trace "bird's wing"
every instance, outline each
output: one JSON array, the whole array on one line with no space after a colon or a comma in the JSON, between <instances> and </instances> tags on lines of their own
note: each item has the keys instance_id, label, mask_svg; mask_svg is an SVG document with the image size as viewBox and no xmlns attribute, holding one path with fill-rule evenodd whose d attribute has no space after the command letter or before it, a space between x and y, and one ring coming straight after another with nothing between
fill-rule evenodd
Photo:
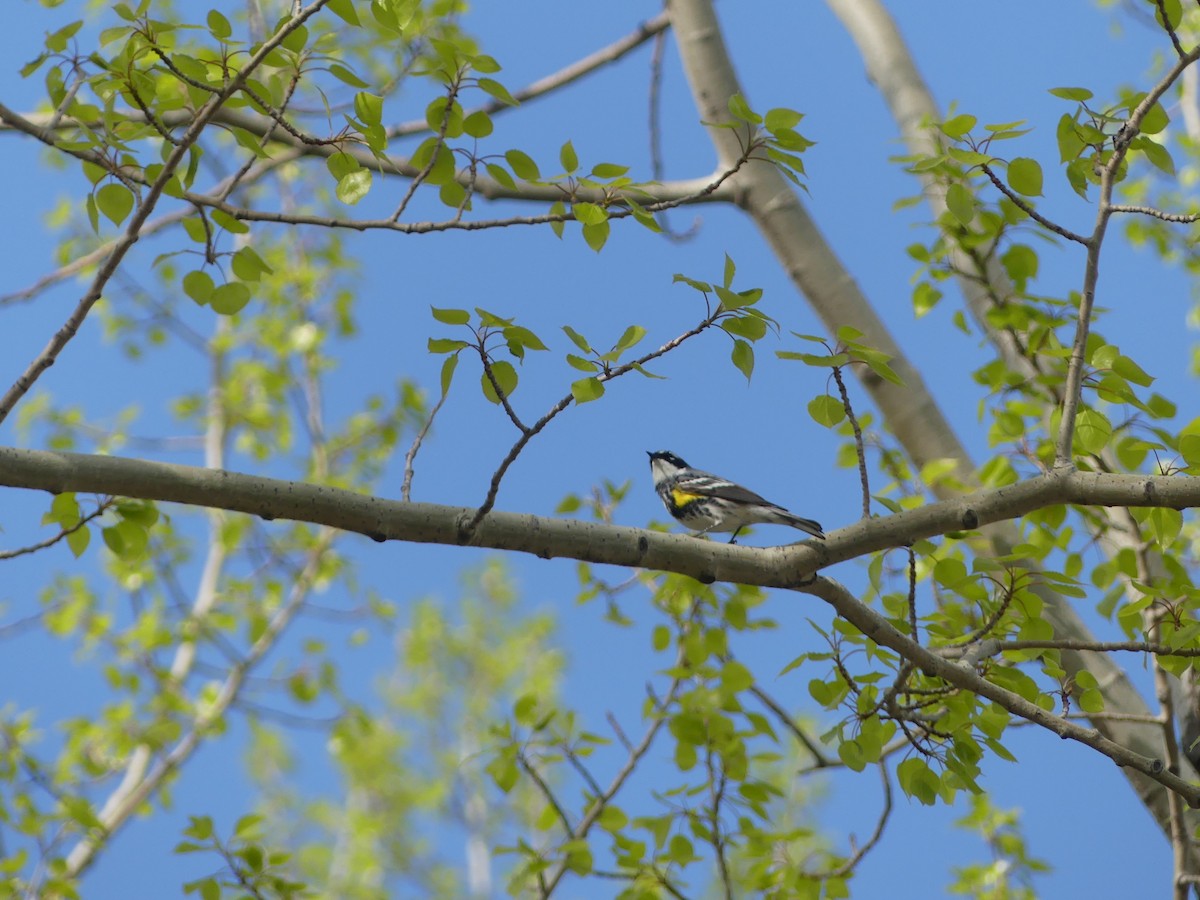
<instances>
[{"instance_id":1,"label":"bird's wing","mask_svg":"<svg viewBox=\"0 0 1200 900\"><path fill-rule=\"evenodd\" d=\"M707 472L695 471L679 477L677 487L686 492L704 496L725 499L741 503L758 504L783 509L749 489Z\"/></svg>"}]
</instances>

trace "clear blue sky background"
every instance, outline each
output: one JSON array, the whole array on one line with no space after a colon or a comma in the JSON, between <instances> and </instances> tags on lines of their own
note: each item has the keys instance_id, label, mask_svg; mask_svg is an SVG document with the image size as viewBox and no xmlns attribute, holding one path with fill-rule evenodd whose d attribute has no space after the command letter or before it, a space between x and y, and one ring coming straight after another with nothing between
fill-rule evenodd
<instances>
[{"instance_id":1,"label":"clear blue sky background","mask_svg":"<svg viewBox=\"0 0 1200 900\"><path fill-rule=\"evenodd\" d=\"M717 281L725 252L738 262L738 287L764 287L763 308L789 330L812 334L820 329L746 219L738 211L707 206L671 214L677 228L699 221L696 239L674 245L626 222L597 256L573 233L562 243L542 228L408 237L376 233L345 238L362 265L361 333L335 375L329 413L408 375L434 388L440 361L425 354L426 337L442 332L428 317L427 307L482 307L512 316L554 342L554 353L532 361L516 399L533 418L561 396L573 375L562 361L561 323L613 341L630 322L649 328L648 343L665 341L699 317L694 293L670 283L674 272ZM901 153L892 122L847 36L822 3L725 3L719 7L736 64L754 108L789 106L807 114L800 130L818 144L807 154L811 210L828 239L916 362L977 459L987 454L971 370L978 361L976 341L951 327L955 296L918 323L911 312L909 244L928 238L923 207L895 213L893 203L918 188L888 157ZM856 477L833 466L837 441L807 418L804 404L824 387L814 371L772 359L787 340L761 343L750 387L711 340L695 342L654 368L670 380L616 382L601 402L570 410L528 448L502 488L498 508L549 515L562 497L607 479L637 484L618 521L635 526L665 517L649 486L644 450L669 447L698 465L741 480L831 530L854 521L859 507ZM982 4L929 0L892 6L937 100L990 122L1026 118L1035 129L1019 152L1043 160L1052 215L1081 231L1093 215L1055 176L1054 125L1066 106L1046 89L1081 84L1108 98L1122 84L1145 85L1151 51L1170 47L1151 30L1084 0ZM1020 764L989 763L983 781L999 806L1020 806L1032 852L1052 860L1056 871L1039 883L1043 896L1130 896L1167 887L1170 849L1110 762L1079 746L1027 729L1009 739ZM573 562L511 559L528 609L554 608L570 659L566 697L601 731L605 710L632 710L656 661L648 647L652 619L635 599L625 602L632 629L607 625L601 603L576 606ZM584 163L621 162L647 172L647 47L562 94L498 120L498 146L522 146L551 170L561 143L571 138ZM209 864L169 855L185 813L211 812L227 823L245 810L239 727L200 754L174 791L174 812L129 827L85 881L84 896L169 896ZM466 21L517 88L624 34L657 11L652 3L612 2L582 13L556 2L481 3ZM1099 302L1115 311L1101 329L1166 385L1177 384L1187 371L1189 290L1183 280L1113 240L1105 260ZM92 321L38 386L101 421L134 402L142 409L141 433L174 432L166 402L200 372L161 356L129 366ZM858 871L856 896L927 897L943 893L950 866L987 858L986 847L949 825L964 809L926 809L899 796L887 837ZM515 435L501 414L479 397L466 366L419 464L414 499L475 505ZM53 265L45 215L58 199L81 188L78 174L55 171L28 142L4 136L0 180L9 215L0 218L5 265L0 294L28 285ZM36 640L21 640L0 653L0 700L45 708L45 719L89 710L97 667ZM367 580L401 606L430 593L453 600L461 568L484 554L458 549L383 545L347 538ZM35 53L42 34L78 16L71 3L51 12L25 2L11 6L0 39L0 102L25 110L37 94L16 72ZM672 49L663 83L667 177L706 175L715 164ZM27 306L0 310L0 384L8 385L59 324L80 289L70 284ZM827 624L830 614L811 598L780 593L769 604L781 630L740 648L772 673L812 646L806 618ZM832 775L818 821L837 839L870 833L879 803L878 780L872 772ZM5 565L0 594L4 622L32 610L49 568L73 566L65 550ZM364 697L394 650L388 635L345 657L347 682ZM1038 292L1060 296L1080 283L1081 253L1045 249ZM46 508L44 498L9 492L0 507L6 545ZM794 708L810 709L806 672L777 679L774 694ZM316 758L303 771L315 790L335 790ZM393 100L387 119L410 119L421 112ZM382 206L394 205L398 187L376 181ZM848 563L830 574L860 584L860 566ZM12 418L0 428L0 443L17 442ZM750 542L791 540L764 528ZM1197 413L1177 394L1183 422ZM399 494L399 460L387 490ZM268 471L242 458L242 471ZM496 214L530 209L500 205Z\"/></svg>"}]
</instances>

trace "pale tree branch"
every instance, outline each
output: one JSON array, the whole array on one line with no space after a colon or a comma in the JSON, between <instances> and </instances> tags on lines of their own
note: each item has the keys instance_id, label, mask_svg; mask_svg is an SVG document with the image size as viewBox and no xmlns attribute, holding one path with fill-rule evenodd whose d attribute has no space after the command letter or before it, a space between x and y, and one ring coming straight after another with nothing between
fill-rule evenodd
<instances>
[{"instance_id":1,"label":"pale tree branch","mask_svg":"<svg viewBox=\"0 0 1200 900\"><path fill-rule=\"evenodd\" d=\"M794 587L815 569L949 532L978 529L1062 503L1082 506L1200 508L1200 479L1181 476L1157 476L1074 471L1039 475L1002 488L986 489L888 516L858 521L830 535L824 545L803 542L764 549L723 544L686 534L670 534L601 523L491 511L480 522L469 542L473 546L687 574L707 584L716 581L771 587ZM477 512L474 508L388 500L344 489L170 463L109 456L0 447L0 485L58 493L72 491L169 502L326 526L384 541L391 540L452 545L463 544L461 526Z\"/></svg>"},{"instance_id":2,"label":"pale tree branch","mask_svg":"<svg viewBox=\"0 0 1200 900\"><path fill-rule=\"evenodd\" d=\"M133 784L123 784L120 796L115 795L98 816L103 830L81 840L67 856L66 875L76 878L93 863L99 850L124 826L142 804L148 801L192 755L209 735L214 725L226 712L238 697L245 679L271 648L301 609L312 582L318 575L323 558L336 536L333 530L325 529L318 536L314 545L308 552L305 566L295 581L287 600L271 618L244 658L235 665L221 684L214 698L197 712L187 732Z\"/></svg>"},{"instance_id":3,"label":"pale tree branch","mask_svg":"<svg viewBox=\"0 0 1200 900\"><path fill-rule=\"evenodd\" d=\"M942 118L931 92L917 69L905 41L880 0L826 0L859 47L872 82L878 86L912 155L936 156L943 152L937 131L930 126ZM980 330L992 342L1006 366L1044 394L1047 401L1061 405L1064 393L1051 389L1045 359L1027 349L1023 337L1012 329L993 327L990 313L1019 298L995 254L980 258L964 252L955 241L950 241L950 259L967 307ZM1150 715L1143 699L1123 671L1104 654L1066 647L1061 660L1070 674L1084 667L1093 673L1104 697L1105 709L1134 717ZM1064 600L1052 591L1035 588L1044 605L1044 614L1053 625L1056 633L1085 644L1094 642L1089 630ZM1165 793L1154 783L1126 770L1136 793L1168 834L1169 814ZM1095 722L1108 736L1148 755L1157 751L1144 729L1127 728L1119 718L1106 717ZM1100 540L1110 558L1124 548L1133 549L1140 540L1137 525L1127 511L1115 511L1126 528L1109 528L1100 532ZM924 176L925 196L936 219L946 211L945 184ZM997 553L1003 554L1017 542L1016 534L990 533ZM957 452L921 454L917 462L940 455L957 457ZM902 442L912 454L913 442L902 436ZM1097 468L1113 470L1113 465L1101 462ZM885 410L890 426L894 416ZM1020 564L1029 570L1029 560Z\"/></svg>"}]
</instances>

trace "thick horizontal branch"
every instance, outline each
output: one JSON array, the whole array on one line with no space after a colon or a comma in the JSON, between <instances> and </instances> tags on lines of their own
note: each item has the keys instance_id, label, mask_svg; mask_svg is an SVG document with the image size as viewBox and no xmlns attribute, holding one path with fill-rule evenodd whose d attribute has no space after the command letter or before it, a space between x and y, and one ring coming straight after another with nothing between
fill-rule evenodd
<instances>
[{"instance_id":1,"label":"thick horizontal branch","mask_svg":"<svg viewBox=\"0 0 1200 900\"><path fill-rule=\"evenodd\" d=\"M1124 748L1094 730L1079 727L983 679L969 666L955 663L909 638L831 579L811 579L813 570L877 550L950 531L976 528L1039 508L1062 503L1185 508L1200 505L1200 479L1184 476L1103 475L1074 472L1054 473L887 517L862 521L832 534L827 541L770 548L753 548L627 527L493 511L469 531L475 509L383 499L336 488L174 464L124 458L0 447L0 484L55 493L74 491L151 499L319 524L366 535L373 539L474 546L680 573L705 582L721 581L800 590L820 597L873 640L898 652L930 674L999 703L1017 715L1104 753L1120 765L1137 770L1197 805L1200 791L1164 769L1162 762Z\"/></svg>"},{"instance_id":2,"label":"thick horizontal branch","mask_svg":"<svg viewBox=\"0 0 1200 900\"><path fill-rule=\"evenodd\" d=\"M471 546L528 553L544 558L565 557L585 561L679 572L706 582L720 581L770 586L796 585L822 563L817 550L810 548L797 552L784 548L758 549L639 529L573 520L491 511L470 534L466 527L476 512L474 508L388 500L343 489L181 465L125 458L0 447L0 485L59 493L82 492L164 501L323 525L385 541L389 540Z\"/></svg>"},{"instance_id":3,"label":"thick horizontal branch","mask_svg":"<svg viewBox=\"0 0 1200 900\"><path fill-rule=\"evenodd\" d=\"M0 447L0 486L44 490L52 493L83 492L179 503L323 525L368 536L373 539L474 546L592 562L677 572L705 582L719 581L771 587L795 587L815 569L948 532L972 530L1042 508L1066 503L1099 506L1190 508L1200 506L1200 479L1187 476L1154 476L1060 472L1038 476L1012 485L978 492L887 517L859 521L833 534L823 545L810 542L771 548L754 548L601 523L491 511L471 534L467 526L476 511L472 508L390 500L336 488L224 471L127 458Z\"/></svg>"}]
</instances>

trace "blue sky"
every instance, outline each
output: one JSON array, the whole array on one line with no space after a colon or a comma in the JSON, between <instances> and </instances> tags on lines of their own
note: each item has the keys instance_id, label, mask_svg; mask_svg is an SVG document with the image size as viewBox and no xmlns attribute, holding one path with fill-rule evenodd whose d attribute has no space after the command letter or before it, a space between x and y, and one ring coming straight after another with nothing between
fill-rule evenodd
<instances>
[{"instance_id":1,"label":"blue sky","mask_svg":"<svg viewBox=\"0 0 1200 900\"><path fill-rule=\"evenodd\" d=\"M626 222L597 256L573 233L561 242L541 228L409 237L376 233L345 238L362 265L361 332L334 375L329 414L406 376L435 387L440 361L425 354L426 337L443 331L428 318L427 307L482 307L509 315L555 343L524 379L517 404L535 416L566 390L561 323L612 341L632 322L649 328L648 342L667 340L699 316L694 293L670 282L675 272L716 281L726 252L738 265L737 287L763 287L762 307L788 332L817 333L820 329L745 217L735 210L708 206L671 213L676 227L700 223L694 240L674 245ZM978 360L977 340L952 328L953 294L920 323L912 315L909 244L929 238L924 207L894 212L893 203L919 189L889 158L903 152L879 94L867 81L852 43L822 4L724 4L718 6L740 76L755 109L789 106L807 114L799 130L818 143L807 155L811 210L825 235L914 360L977 460L988 453L969 372ZM601 402L569 410L516 463L497 500L499 509L549 514L563 496L608 479L637 485L618 513L621 524L642 525L665 516L649 485L644 450L670 448L697 465L740 480L833 531L858 516L857 480L833 464L837 441L806 417L805 403L825 387L813 370L774 360L773 349L795 346L762 342L752 384L724 362L727 350L697 341L654 367L669 380L615 382ZM931 0L892 5L937 100L990 122L1026 118L1034 129L1020 153L1039 158L1048 172L1048 210L1073 228L1086 230L1093 214L1055 176L1054 125L1066 106L1046 89L1081 84L1106 97L1122 84L1144 84L1151 52L1166 45L1147 29L1081 0L988 5ZM999 806L1020 806L1031 850L1053 862L1056 872L1040 883L1043 895L1131 895L1169 878L1170 850L1111 763L1080 747L1025 728L1010 740L1020 764L989 763L983 780ZM515 558L511 562L529 609L554 608L570 659L566 696L599 728L616 696L631 710L653 665L648 636L656 620L628 601L629 630L605 624L601 604L576 606L574 564ZM648 47L559 96L542 99L498 121L497 138L552 163L562 142L571 138L586 167L599 161L624 162L645 173ZM511 89L521 86L620 36L657 11L652 3L612 2L582 24L549 1L482 5L467 20ZM1104 264L1099 302L1115 310L1101 331L1121 335L1122 349L1169 386L1187 373L1189 288L1150 257L1112 243ZM136 399L143 412L141 431L171 431L166 402L199 371L155 357L129 366L92 321L38 386L104 420ZM413 499L468 505L481 501L492 470L515 436L499 412L476 395L473 373L460 380L420 460ZM888 836L860 868L855 895L928 896L942 893L950 865L985 858L985 847L948 824L964 810L926 809L899 796ZM6 263L0 294L28 285L53 265L45 214L81 180L46 167L42 153L3 135L0 177L10 215L0 220ZM484 556L474 551L372 544L348 537L363 573L401 606L430 593L453 601L459 568ZM196 871L167 854L177 830L156 818L132 826L85 882L85 896L109 896L136 877L148 896L167 896ZM30 642L0 657L3 699L61 712L86 710L92 666ZM231 819L242 811L238 729L202 753L175 791L175 815L206 810ZM715 165L672 49L664 76L664 151L669 179L706 175ZM0 383L9 384L60 321L79 289L68 284L33 304L0 310ZM71 3L50 12L27 2L12 10L0 39L0 102L25 110L35 93L15 72L35 51L40 34L76 17ZM745 649L775 672L811 645L805 618L827 623L830 615L810 597L779 594L767 606L782 628ZM834 836L869 834L878 802L877 779L835 774L818 817ZM6 619L31 608L48 568L72 566L65 552L6 565L0 596ZM1038 292L1061 295L1081 281L1081 252L1046 248ZM347 679L365 694L393 647L383 635L346 661ZM2 508L5 544L45 507L40 497L9 493ZM809 709L805 677L777 678L773 689L783 702ZM862 582L858 563L829 573L852 585ZM1195 401L1179 395L1181 422L1196 416ZM12 419L0 426L0 443L17 442ZM761 528L753 544L792 539ZM388 118L409 119L420 113L395 104ZM310 770L315 787L330 788L316 763ZM213 801L213 784L229 785L229 796ZM1175 328L1138 328L1146 316ZM399 464L385 485L398 497ZM529 208L497 204L496 214Z\"/></svg>"}]
</instances>

